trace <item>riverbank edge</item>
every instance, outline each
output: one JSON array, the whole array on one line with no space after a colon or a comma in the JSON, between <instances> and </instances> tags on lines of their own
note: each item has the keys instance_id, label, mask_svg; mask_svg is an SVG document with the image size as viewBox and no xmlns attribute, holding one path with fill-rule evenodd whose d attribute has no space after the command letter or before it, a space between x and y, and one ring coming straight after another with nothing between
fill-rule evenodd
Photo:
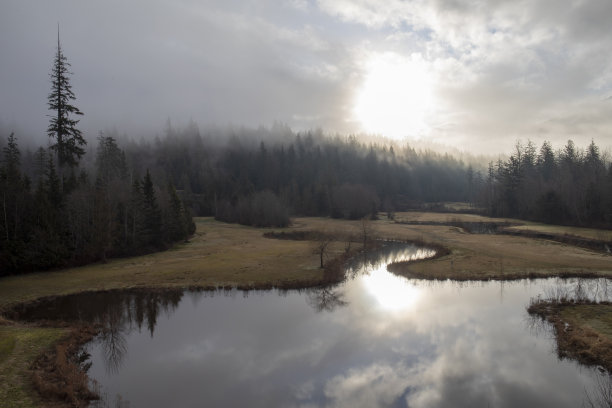
<instances>
[{"instance_id":1,"label":"riverbank edge","mask_svg":"<svg viewBox=\"0 0 612 408\"><path fill-rule=\"evenodd\" d=\"M522 237L533 239L543 239L594 251L601 253L610 255L612 248L612 241L584 237L567 233L563 234L548 233L544 232L525 229L511 229L511 227L519 227L526 224L520 222L498 221L396 221L394 222L401 225L430 226L446 226L459 228L469 233L492 234ZM488 232L474 232L479 230Z\"/></svg>"},{"instance_id":2,"label":"riverbank edge","mask_svg":"<svg viewBox=\"0 0 612 408\"><path fill-rule=\"evenodd\" d=\"M353 249L342 253L327 263L321 279L313 279L306 281L266 282L219 286L207 285L188 285L184 287L176 286L130 287L120 287L106 290L143 290L148 291L179 290L199 290L203 291L234 290L248 291L253 290L295 290L321 287L340 282L344 279L343 265L349 258L359 253L361 249ZM418 246L436 249L436 254L432 257L421 260L410 261L388 265L389 271L410 278L416 278L432 280L447 279L462 281L508 280L559 277L563 278L576 277L599 277L607 275L596 273L567 273L563 272L553 273L548 272L536 273L518 273L514 275L503 274L498 276L494 273L490 276L484 277L480 276L476 277L463 274L459 276L450 275L441 277L433 277L428 274L419 275L415 270L408 273L403 269L416 264L453 255L453 248L434 241L409 239L399 241ZM60 402L54 402L56 407L73 406L86 406L64 402L62 406ZM6 313L8 309L17 305L13 304L0 310L0 315ZM20 325L21 323L4 320L5 324L15 324ZM89 341L87 340L82 343L76 342L78 351L81 345ZM39 301L43 298L39 298L22 304ZM86 332L92 328L81 328ZM75 293L86 293L90 291L81 291ZM68 343L75 338L67 338ZM74 337L79 338L80 334L76 333ZM53 358L47 358L47 361L53 361ZM64 343L58 343L62 348Z\"/></svg>"},{"instance_id":3,"label":"riverbank edge","mask_svg":"<svg viewBox=\"0 0 612 408\"><path fill-rule=\"evenodd\" d=\"M527 307L527 312L534 317L538 317L552 325L557 345L557 354L560 359L567 358L575 360L584 365L601 367L612 374L612 340L595 329L585 324L581 324L574 321L570 322L563 318L562 313L565 308L583 305L590 305L598 307L612 305L610 302L568 301L554 301L540 300L533 303Z\"/></svg>"},{"instance_id":4,"label":"riverbank edge","mask_svg":"<svg viewBox=\"0 0 612 408\"><path fill-rule=\"evenodd\" d=\"M102 332L102 326L80 324L58 321L45 321L30 323L17 320L18 310L46 300L67 295L52 295L10 305L0 309L0 325L24 328L54 328L67 330L68 333L51 346L43 347L34 360L28 363L28 372L24 374L29 378L31 387L36 391L43 406L51 406L55 408L87 407L91 401L99 400L101 396L96 388L96 384L91 382L87 374L87 368L82 365L80 352L83 346ZM70 295L119 291L138 292L199 291L234 291L303 290L324 287L340 283L345 279L344 266L350 259L363 252L363 248L355 248L343 252L326 263L321 278L317 280L298 282L293 281L252 283L232 285L190 285L183 287L160 286L129 288L117 288L94 291L79 291ZM378 249L382 242L370 242L368 249Z\"/></svg>"}]
</instances>

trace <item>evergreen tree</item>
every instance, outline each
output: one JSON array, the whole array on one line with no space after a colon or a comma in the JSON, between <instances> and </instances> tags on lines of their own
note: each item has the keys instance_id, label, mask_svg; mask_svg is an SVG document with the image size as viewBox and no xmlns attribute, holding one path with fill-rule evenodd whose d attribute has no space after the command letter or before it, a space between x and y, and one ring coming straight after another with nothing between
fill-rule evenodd
<instances>
[{"instance_id":1,"label":"evergreen tree","mask_svg":"<svg viewBox=\"0 0 612 408\"><path fill-rule=\"evenodd\" d=\"M48 97L48 108L54 112L50 117L50 122L47 131L49 137L54 138L55 142L51 147L57 153L57 161L60 172L63 176L63 170L65 165L72 167L76 166L78 161L85 152L82 146L86 144L81 132L76 126L80 120L73 119L71 115L83 115L83 113L75 106L70 102L76 99L69 80L69 75L73 74L69 70L70 65L62 52L58 30L58 40L57 49L50 76L52 84L51 91Z\"/></svg>"},{"instance_id":2,"label":"evergreen tree","mask_svg":"<svg viewBox=\"0 0 612 408\"><path fill-rule=\"evenodd\" d=\"M138 179L135 179L132 184L132 188L130 201L128 211L127 209L128 225L128 240L132 248L138 248L141 244L141 233L143 229L143 222L142 209L143 203L141 183Z\"/></svg>"},{"instance_id":3,"label":"evergreen tree","mask_svg":"<svg viewBox=\"0 0 612 408\"><path fill-rule=\"evenodd\" d=\"M537 160L536 164L539 172L544 182L549 182L557 172L557 165L554 152L551 145L547 140L542 145Z\"/></svg>"},{"instance_id":4,"label":"evergreen tree","mask_svg":"<svg viewBox=\"0 0 612 408\"><path fill-rule=\"evenodd\" d=\"M2 204L2 237L7 241L10 239L15 239L15 235L19 217L19 201L23 188L20 170L20 152L13 132L8 137L8 144L2 149L3 153L3 164L0 170L0 184Z\"/></svg>"},{"instance_id":5,"label":"evergreen tree","mask_svg":"<svg viewBox=\"0 0 612 408\"><path fill-rule=\"evenodd\" d=\"M185 239L189 233L187 231L188 227L185 221L185 214L183 204L178 196L172 183L168 183L168 191L169 207L164 222L164 227L165 237L167 242L172 242Z\"/></svg>"},{"instance_id":6,"label":"evergreen tree","mask_svg":"<svg viewBox=\"0 0 612 408\"><path fill-rule=\"evenodd\" d=\"M19 174L20 158L20 152L13 132L8 136L7 146L3 148L3 157L4 167L8 177L11 178L18 178Z\"/></svg>"},{"instance_id":7,"label":"evergreen tree","mask_svg":"<svg viewBox=\"0 0 612 408\"><path fill-rule=\"evenodd\" d=\"M110 181L119 179L120 180L125 178L127 174L127 166L124 152L119 148L114 138L109 136L105 136L101 134L98 139L99 143L97 149L96 159L97 175L98 179L105 185L109 183Z\"/></svg>"},{"instance_id":8,"label":"evergreen tree","mask_svg":"<svg viewBox=\"0 0 612 408\"><path fill-rule=\"evenodd\" d=\"M153 183L148 169L142 183L142 224L143 228L141 234L143 242L146 245L160 246L162 242L162 225L161 212L158 205Z\"/></svg>"}]
</instances>

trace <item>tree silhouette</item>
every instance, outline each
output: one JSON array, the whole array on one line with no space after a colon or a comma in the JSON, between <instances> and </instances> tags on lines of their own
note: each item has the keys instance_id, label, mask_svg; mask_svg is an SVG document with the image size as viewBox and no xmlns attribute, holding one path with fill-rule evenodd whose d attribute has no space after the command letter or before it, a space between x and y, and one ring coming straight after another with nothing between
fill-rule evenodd
<instances>
[{"instance_id":1,"label":"tree silhouette","mask_svg":"<svg viewBox=\"0 0 612 408\"><path fill-rule=\"evenodd\" d=\"M58 28L58 38L57 51L55 55L53 65L50 76L52 84L51 91L48 97L48 108L54 112L50 117L50 122L47 130L48 136L55 139L55 143L51 147L57 153L57 162L61 174L65 165L72 167L76 166L78 161L85 152L82 146L86 144L81 132L76 126L79 121L70 117L73 115L83 115L83 113L75 106L70 102L76 99L69 80L69 75L73 74L69 70L70 65L62 52Z\"/></svg>"}]
</instances>

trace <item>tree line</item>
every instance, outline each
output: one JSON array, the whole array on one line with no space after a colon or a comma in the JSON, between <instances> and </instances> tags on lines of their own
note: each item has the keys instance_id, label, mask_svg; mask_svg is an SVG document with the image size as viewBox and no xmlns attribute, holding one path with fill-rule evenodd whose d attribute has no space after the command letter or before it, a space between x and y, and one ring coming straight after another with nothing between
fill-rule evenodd
<instances>
[{"instance_id":1,"label":"tree line","mask_svg":"<svg viewBox=\"0 0 612 408\"><path fill-rule=\"evenodd\" d=\"M215 217L219 220L257 226L287 226L290 216L326 216L349 219L372 218L381 210L391 214L395 211L418 208L423 203L451 201L471 201L490 215L537 220L552 223L608 227L612 226L612 166L603 158L594 142L584 151L577 149L571 141L556 153L547 141L537 150L533 143L517 144L515 151L508 159L490 163L487 170L479 170L450 155L424 151L392 143L366 143L353 136L326 136L320 131L296 133L279 124L269 128L201 132L193 122L183 129L174 129L169 122L163 135L137 142L114 131L101 132L95 149L87 152L85 139L77 127L82 112L74 105L75 96L70 85L70 66L62 52L58 36L57 52L53 62L48 106L52 113L47 131L51 142L49 148L21 151L14 134L0 140L0 274L73 265L162 249L193 234L195 229L191 214Z\"/></svg>"},{"instance_id":2,"label":"tree line","mask_svg":"<svg viewBox=\"0 0 612 408\"><path fill-rule=\"evenodd\" d=\"M149 171L138 173L130 170L124 154L113 137L100 135L95 156L95 169L92 173L78 165L85 154L86 141L77 126L82 113L74 104L75 96L70 83L70 65L62 51L58 31L58 41L51 71L51 90L48 96L48 107L52 111L47 132L51 142L49 149L40 148L34 153L28 152L27 164L23 166L21 153L14 133L9 134L1 155L0 176L1 219L0 224L0 275L11 273L45 269L104 260L109 256L122 256L163 249L173 242L185 239L196 230L188 210L183 204L171 182L162 188L155 185Z\"/></svg>"},{"instance_id":3,"label":"tree line","mask_svg":"<svg viewBox=\"0 0 612 408\"><path fill-rule=\"evenodd\" d=\"M112 137L99 136L95 159L95 171L89 172L84 168L71 167L65 176L61 176L55 163L53 151L43 148L27 153L29 166L23 166L16 138L12 133L2 151L2 164L0 170L1 219L0 224L0 274L20 272L83 264L95 261L105 260L109 257L132 255L163 249L174 242L184 240L196 230L189 209L184 206L173 185L169 182L164 186L155 185L149 171L141 177L129 169L123 152Z\"/></svg>"},{"instance_id":4,"label":"tree line","mask_svg":"<svg viewBox=\"0 0 612 408\"><path fill-rule=\"evenodd\" d=\"M390 144L363 143L356 137L326 136L319 132L292 132L286 129L280 136L274 129L240 130L230 132L221 137L213 133L201 134L196 125L179 130L168 127L164 135L153 140L126 143L126 155L135 168L150 168L155 177L165 177L175 185L195 214L203 216L214 216L221 220L259 226L286 226L290 216L328 216L340 218L357 219L373 215L382 210L391 212L418 206L421 202L467 201L467 166L461 161L449 155L443 155L428 151L416 151L408 145L400 147Z\"/></svg>"},{"instance_id":5,"label":"tree line","mask_svg":"<svg viewBox=\"0 0 612 408\"><path fill-rule=\"evenodd\" d=\"M513 153L507 160L500 160L496 163L490 162L486 174L469 170L468 175L468 186L471 199L493 216L512 217L529 220L541 221L547 223L612 228L612 166L602 155L598 146L593 141L583 150L576 147L570 139L562 149L555 151L549 142L544 142L539 150L530 140L525 145L517 144Z\"/></svg>"}]
</instances>

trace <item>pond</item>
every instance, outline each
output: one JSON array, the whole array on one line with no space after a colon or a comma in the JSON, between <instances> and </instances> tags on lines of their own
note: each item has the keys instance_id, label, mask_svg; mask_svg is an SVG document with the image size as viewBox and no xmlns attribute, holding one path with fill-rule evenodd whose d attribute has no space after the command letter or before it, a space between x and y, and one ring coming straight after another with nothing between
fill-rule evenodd
<instances>
[{"instance_id":1,"label":"pond","mask_svg":"<svg viewBox=\"0 0 612 408\"><path fill-rule=\"evenodd\" d=\"M91 355L90 375L99 385L103 398L96 406L161 407L238 406L261 407L507 407L527 406L552 407L579 407L602 376L597 371L557 357L551 328L529 317L525 309L531 298L577 289L598 300L609 299L606 280L551 279L504 282L438 282L404 279L386 271L389 262L428 256L432 253L409 245L393 243L366 257L360 257L347 267L347 280L337 286L312 290L243 292L231 290L213 292L181 291L145 292L113 292L66 297L25 312L24 318L37 319L53 316L68 320L77 318L104 323L107 329L85 348Z\"/></svg>"}]
</instances>

